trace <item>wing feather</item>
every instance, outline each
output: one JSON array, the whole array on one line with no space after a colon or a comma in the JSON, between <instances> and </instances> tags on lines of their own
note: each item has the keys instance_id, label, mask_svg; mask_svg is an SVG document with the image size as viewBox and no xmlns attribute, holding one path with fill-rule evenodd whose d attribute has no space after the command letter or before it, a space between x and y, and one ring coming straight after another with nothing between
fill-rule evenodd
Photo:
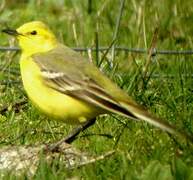
<instances>
[{"instance_id":1,"label":"wing feather","mask_svg":"<svg viewBox=\"0 0 193 180\"><path fill-rule=\"evenodd\" d=\"M117 113L123 115L127 114L131 119L135 119L132 113L128 112L125 108L120 105L118 101L117 101L112 97L103 89L95 83L92 79L91 83L88 79L80 81L81 80L76 80L72 79L66 75L56 76L49 75L49 73L57 74L54 72L48 72L43 74L47 85L55 90L65 94L83 101L93 105L107 111Z\"/></svg>"},{"instance_id":2,"label":"wing feather","mask_svg":"<svg viewBox=\"0 0 193 180\"><path fill-rule=\"evenodd\" d=\"M136 120L141 119L172 134L179 134L188 137L188 135L181 132L177 132L175 127L169 124L165 121L160 119L153 116L147 111L136 103L131 98L112 82L99 71L94 65L90 63L80 55L76 52L65 46L62 45L49 52L37 54L32 57L37 64L40 68L45 84L49 87L55 90L68 95L74 98L79 99L91 105L101 108L101 110L110 112L114 112Z\"/></svg>"}]
</instances>

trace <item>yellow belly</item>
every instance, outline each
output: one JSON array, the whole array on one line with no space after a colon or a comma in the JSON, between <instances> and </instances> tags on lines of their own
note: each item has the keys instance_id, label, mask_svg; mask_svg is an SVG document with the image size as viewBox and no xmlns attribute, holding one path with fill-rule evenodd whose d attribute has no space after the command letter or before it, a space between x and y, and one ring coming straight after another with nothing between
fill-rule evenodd
<instances>
[{"instance_id":1,"label":"yellow belly","mask_svg":"<svg viewBox=\"0 0 193 180\"><path fill-rule=\"evenodd\" d=\"M66 123L75 124L79 124L85 122L85 121L95 117L101 113L99 109L66 95L52 89L44 85L42 80L40 77L40 73L39 68L32 60L28 58L29 59L21 59L20 62L20 66L23 84L28 96L34 104L37 107L44 113L50 117L56 119L62 120Z\"/></svg>"}]
</instances>

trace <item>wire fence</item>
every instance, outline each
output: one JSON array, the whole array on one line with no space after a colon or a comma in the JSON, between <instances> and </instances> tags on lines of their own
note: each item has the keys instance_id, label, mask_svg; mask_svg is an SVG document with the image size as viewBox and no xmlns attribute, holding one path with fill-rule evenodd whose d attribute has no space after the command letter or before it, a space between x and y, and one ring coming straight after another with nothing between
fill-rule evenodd
<instances>
[{"instance_id":1,"label":"wire fence","mask_svg":"<svg viewBox=\"0 0 193 180\"><path fill-rule=\"evenodd\" d=\"M151 56L162 55L193 55L193 50L159 50L154 48L152 52ZM131 53L145 54L149 53L149 51L148 49L138 48L130 48L123 46L117 46L113 48L115 48L115 51L121 51ZM108 51L109 49L109 47L98 47L97 49L93 47L70 47L76 51L80 52L95 51L99 51L103 52L104 51ZM176 77L176 76L171 74L163 75L157 74L153 74L152 73L151 78L172 78L172 79ZM20 51L20 48L18 47L6 47L0 46L0 51ZM20 82L21 81L1 81L0 84L16 84ZM191 78L193 78L193 74L182 74L182 77ZM20 73L18 72L17 72L18 74Z\"/></svg>"},{"instance_id":2,"label":"wire fence","mask_svg":"<svg viewBox=\"0 0 193 180\"><path fill-rule=\"evenodd\" d=\"M162 50L156 49L154 48L151 55L153 56L158 55L193 55L193 50ZM121 51L133 53L146 54L149 52L148 49L138 48L131 48L123 46L117 46L115 47L114 47L116 51ZM92 47L70 47L76 51L83 52L89 51L87 50L95 51L97 50L103 52L101 51L106 51L110 48L108 47L98 47L97 49ZM21 48L15 47L4 47L0 46L0 51L19 51L20 49Z\"/></svg>"}]
</instances>

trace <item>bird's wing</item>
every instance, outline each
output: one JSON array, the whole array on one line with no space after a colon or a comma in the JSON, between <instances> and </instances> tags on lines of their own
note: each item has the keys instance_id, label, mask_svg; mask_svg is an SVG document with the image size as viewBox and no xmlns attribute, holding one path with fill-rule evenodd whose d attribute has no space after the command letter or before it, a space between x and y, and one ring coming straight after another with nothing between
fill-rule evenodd
<instances>
[{"instance_id":1,"label":"bird's wing","mask_svg":"<svg viewBox=\"0 0 193 180\"><path fill-rule=\"evenodd\" d=\"M41 74L44 79L45 84L49 87L55 90L81 100L88 103L107 111L117 113L125 116L126 114L132 119L137 119L134 115L121 105L120 99L126 100L128 96L120 89L100 72L94 65L90 63L80 55L74 51L67 47L63 46L59 46L59 47L46 53L41 53L32 56L33 60L40 66Z\"/></svg>"},{"instance_id":2,"label":"bird's wing","mask_svg":"<svg viewBox=\"0 0 193 180\"><path fill-rule=\"evenodd\" d=\"M90 63L78 53L65 46L62 45L57 48L48 52L40 54L37 54L33 56L34 61L38 64L40 68L45 81L46 85L52 88L61 93L67 94L72 97L76 98L100 108L107 111L117 113L128 117L134 119L138 119L143 120L155 126L160 128L173 134L178 134L183 135L185 134L177 132L175 127L170 125L165 121L160 119L153 116L147 111L143 108L135 103L128 95L119 88L110 80L99 71L94 65Z\"/></svg>"}]
</instances>

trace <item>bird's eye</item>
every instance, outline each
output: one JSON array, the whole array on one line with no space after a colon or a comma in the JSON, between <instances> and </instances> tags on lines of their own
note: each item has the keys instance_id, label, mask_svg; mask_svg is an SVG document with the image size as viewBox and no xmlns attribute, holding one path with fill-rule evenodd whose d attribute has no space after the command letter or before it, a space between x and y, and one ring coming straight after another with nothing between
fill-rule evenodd
<instances>
[{"instance_id":1,"label":"bird's eye","mask_svg":"<svg viewBox=\"0 0 193 180\"><path fill-rule=\"evenodd\" d=\"M37 30L36 32L35 30L30 33L32 35L36 35L37 34Z\"/></svg>"}]
</instances>

